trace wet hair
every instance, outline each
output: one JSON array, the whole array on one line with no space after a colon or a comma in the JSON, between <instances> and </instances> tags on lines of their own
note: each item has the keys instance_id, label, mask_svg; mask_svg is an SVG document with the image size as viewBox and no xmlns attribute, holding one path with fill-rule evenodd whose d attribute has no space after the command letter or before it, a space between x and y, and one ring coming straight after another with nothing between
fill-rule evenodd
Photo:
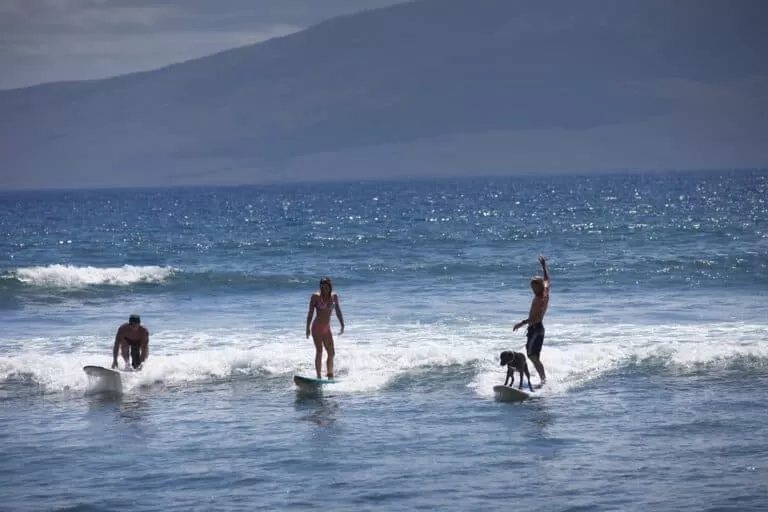
<instances>
[{"instance_id":1,"label":"wet hair","mask_svg":"<svg viewBox=\"0 0 768 512\"><path fill-rule=\"evenodd\" d=\"M140 316L136 314L131 314L129 317L129 324L140 324L141 322Z\"/></svg>"},{"instance_id":2,"label":"wet hair","mask_svg":"<svg viewBox=\"0 0 768 512\"><path fill-rule=\"evenodd\" d=\"M539 291L543 292L545 289L545 279L539 276L536 276L531 279L530 284L531 288L533 289L535 293L539 294Z\"/></svg>"},{"instance_id":3,"label":"wet hair","mask_svg":"<svg viewBox=\"0 0 768 512\"><path fill-rule=\"evenodd\" d=\"M329 287L329 293L332 293L333 288L332 285L331 279L327 277L322 277L319 284L322 289L323 284L327 284Z\"/></svg>"}]
</instances>

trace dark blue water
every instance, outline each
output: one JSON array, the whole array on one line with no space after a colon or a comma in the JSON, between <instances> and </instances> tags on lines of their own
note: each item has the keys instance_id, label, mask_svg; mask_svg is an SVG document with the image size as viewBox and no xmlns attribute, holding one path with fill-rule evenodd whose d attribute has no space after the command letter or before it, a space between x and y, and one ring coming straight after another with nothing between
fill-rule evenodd
<instances>
[{"instance_id":1,"label":"dark blue water","mask_svg":"<svg viewBox=\"0 0 768 512\"><path fill-rule=\"evenodd\" d=\"M196 189L30 192L0 192L0 510L371 510L468 509L632 510L762 510L768 502L768 402L764 392L768 376L768 172L720 172L460 180ZM526 315L531 296L527 282L537 271L539 253L550 261L552 292L543 356L549 383L530 400L517 404L495 402L491 388L505 379L497 353L524 348L524 336L510 327ZM330 275L343 306L347 332L336 337L339 383L317 397L297 393L290 376L312 373L313 346L303 335L308 300L321 276ZM109 365L115 329L132 312L140 313L151 334L150 357L142 373L123 376L123 395L104 393L80 369L86 364Z\"/></svg>"}]
</instances>

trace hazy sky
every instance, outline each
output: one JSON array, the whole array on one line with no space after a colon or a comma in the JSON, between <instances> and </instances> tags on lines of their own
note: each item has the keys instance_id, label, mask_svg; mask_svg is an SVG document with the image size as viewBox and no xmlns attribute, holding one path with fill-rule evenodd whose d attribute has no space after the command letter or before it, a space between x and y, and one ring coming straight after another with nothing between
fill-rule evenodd
<instances>
[{"instance_id":1,"label":"hazy sky","mask_svg":"<svg viewBox=\"0 0 768 512\"><path fill-rule=\"evenodd\" d=\"M60 80L99 78L135 71L146 70L291 33L331 17L402 2L406 0L73 0L0 0L0 90Z\"/></svg>"}]
</instances>

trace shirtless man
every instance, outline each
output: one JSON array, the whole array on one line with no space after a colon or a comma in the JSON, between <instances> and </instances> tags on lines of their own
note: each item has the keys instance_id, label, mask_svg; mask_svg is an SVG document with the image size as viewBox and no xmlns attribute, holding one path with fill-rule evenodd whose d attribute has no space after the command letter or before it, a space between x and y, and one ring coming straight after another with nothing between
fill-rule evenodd
<instances>
[{"instance_id":1,"label":"shirtless man","mask_svg":"<svg viewBox=\"0 0 768 512\"><path fill-rule=\"evenodd\" d=\"M544 367L540 360L540 355L545 334L545 330L542 322L547 310L549 298L550 284L548 270L544 256L539 256L538 260L542 266L543 272L543 277L537 276L531 279L530 285L535 295L531 304L529 314L527 318L514 325L513 331L516 331L524 325L528 325L526 350L528 358L531 360L538 373L542 386L546 381L546 376Z\"/></svg>"},{"instance_id":2,"label":"shirtless man","mask_svg":"<svg viewBox=\"0 0 768 512\"><path fill-rule=\"evenodd\" d=\"M131 365L134 370L138 370L148 357L149 332L141 323L140 316L134 314L129 316L129 321L123 324L118 328L115 339L113 349L113 360L112 369L118 368L118 352L122 352L122 357L127 368L130 351Z\"/></svg>"}]
</instances>

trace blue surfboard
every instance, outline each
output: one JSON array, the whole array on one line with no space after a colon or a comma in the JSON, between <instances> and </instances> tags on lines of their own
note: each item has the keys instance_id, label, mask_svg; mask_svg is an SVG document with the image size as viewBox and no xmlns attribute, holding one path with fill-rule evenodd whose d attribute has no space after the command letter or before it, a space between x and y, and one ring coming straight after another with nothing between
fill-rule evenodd
<instances>
[{"instance_id":1,"label":"blue surfboard","mask_svg":"<svg viewBox=\"0 0 768 512\"><path fill-rule=\"evenodd\" d=\"M294 382L300 389L310 391L315 391L319 390L322 386L330 384L336 383L337 381L329 379L320 379L296 375L292 378Z\"/></svg>"}]
</instances>

